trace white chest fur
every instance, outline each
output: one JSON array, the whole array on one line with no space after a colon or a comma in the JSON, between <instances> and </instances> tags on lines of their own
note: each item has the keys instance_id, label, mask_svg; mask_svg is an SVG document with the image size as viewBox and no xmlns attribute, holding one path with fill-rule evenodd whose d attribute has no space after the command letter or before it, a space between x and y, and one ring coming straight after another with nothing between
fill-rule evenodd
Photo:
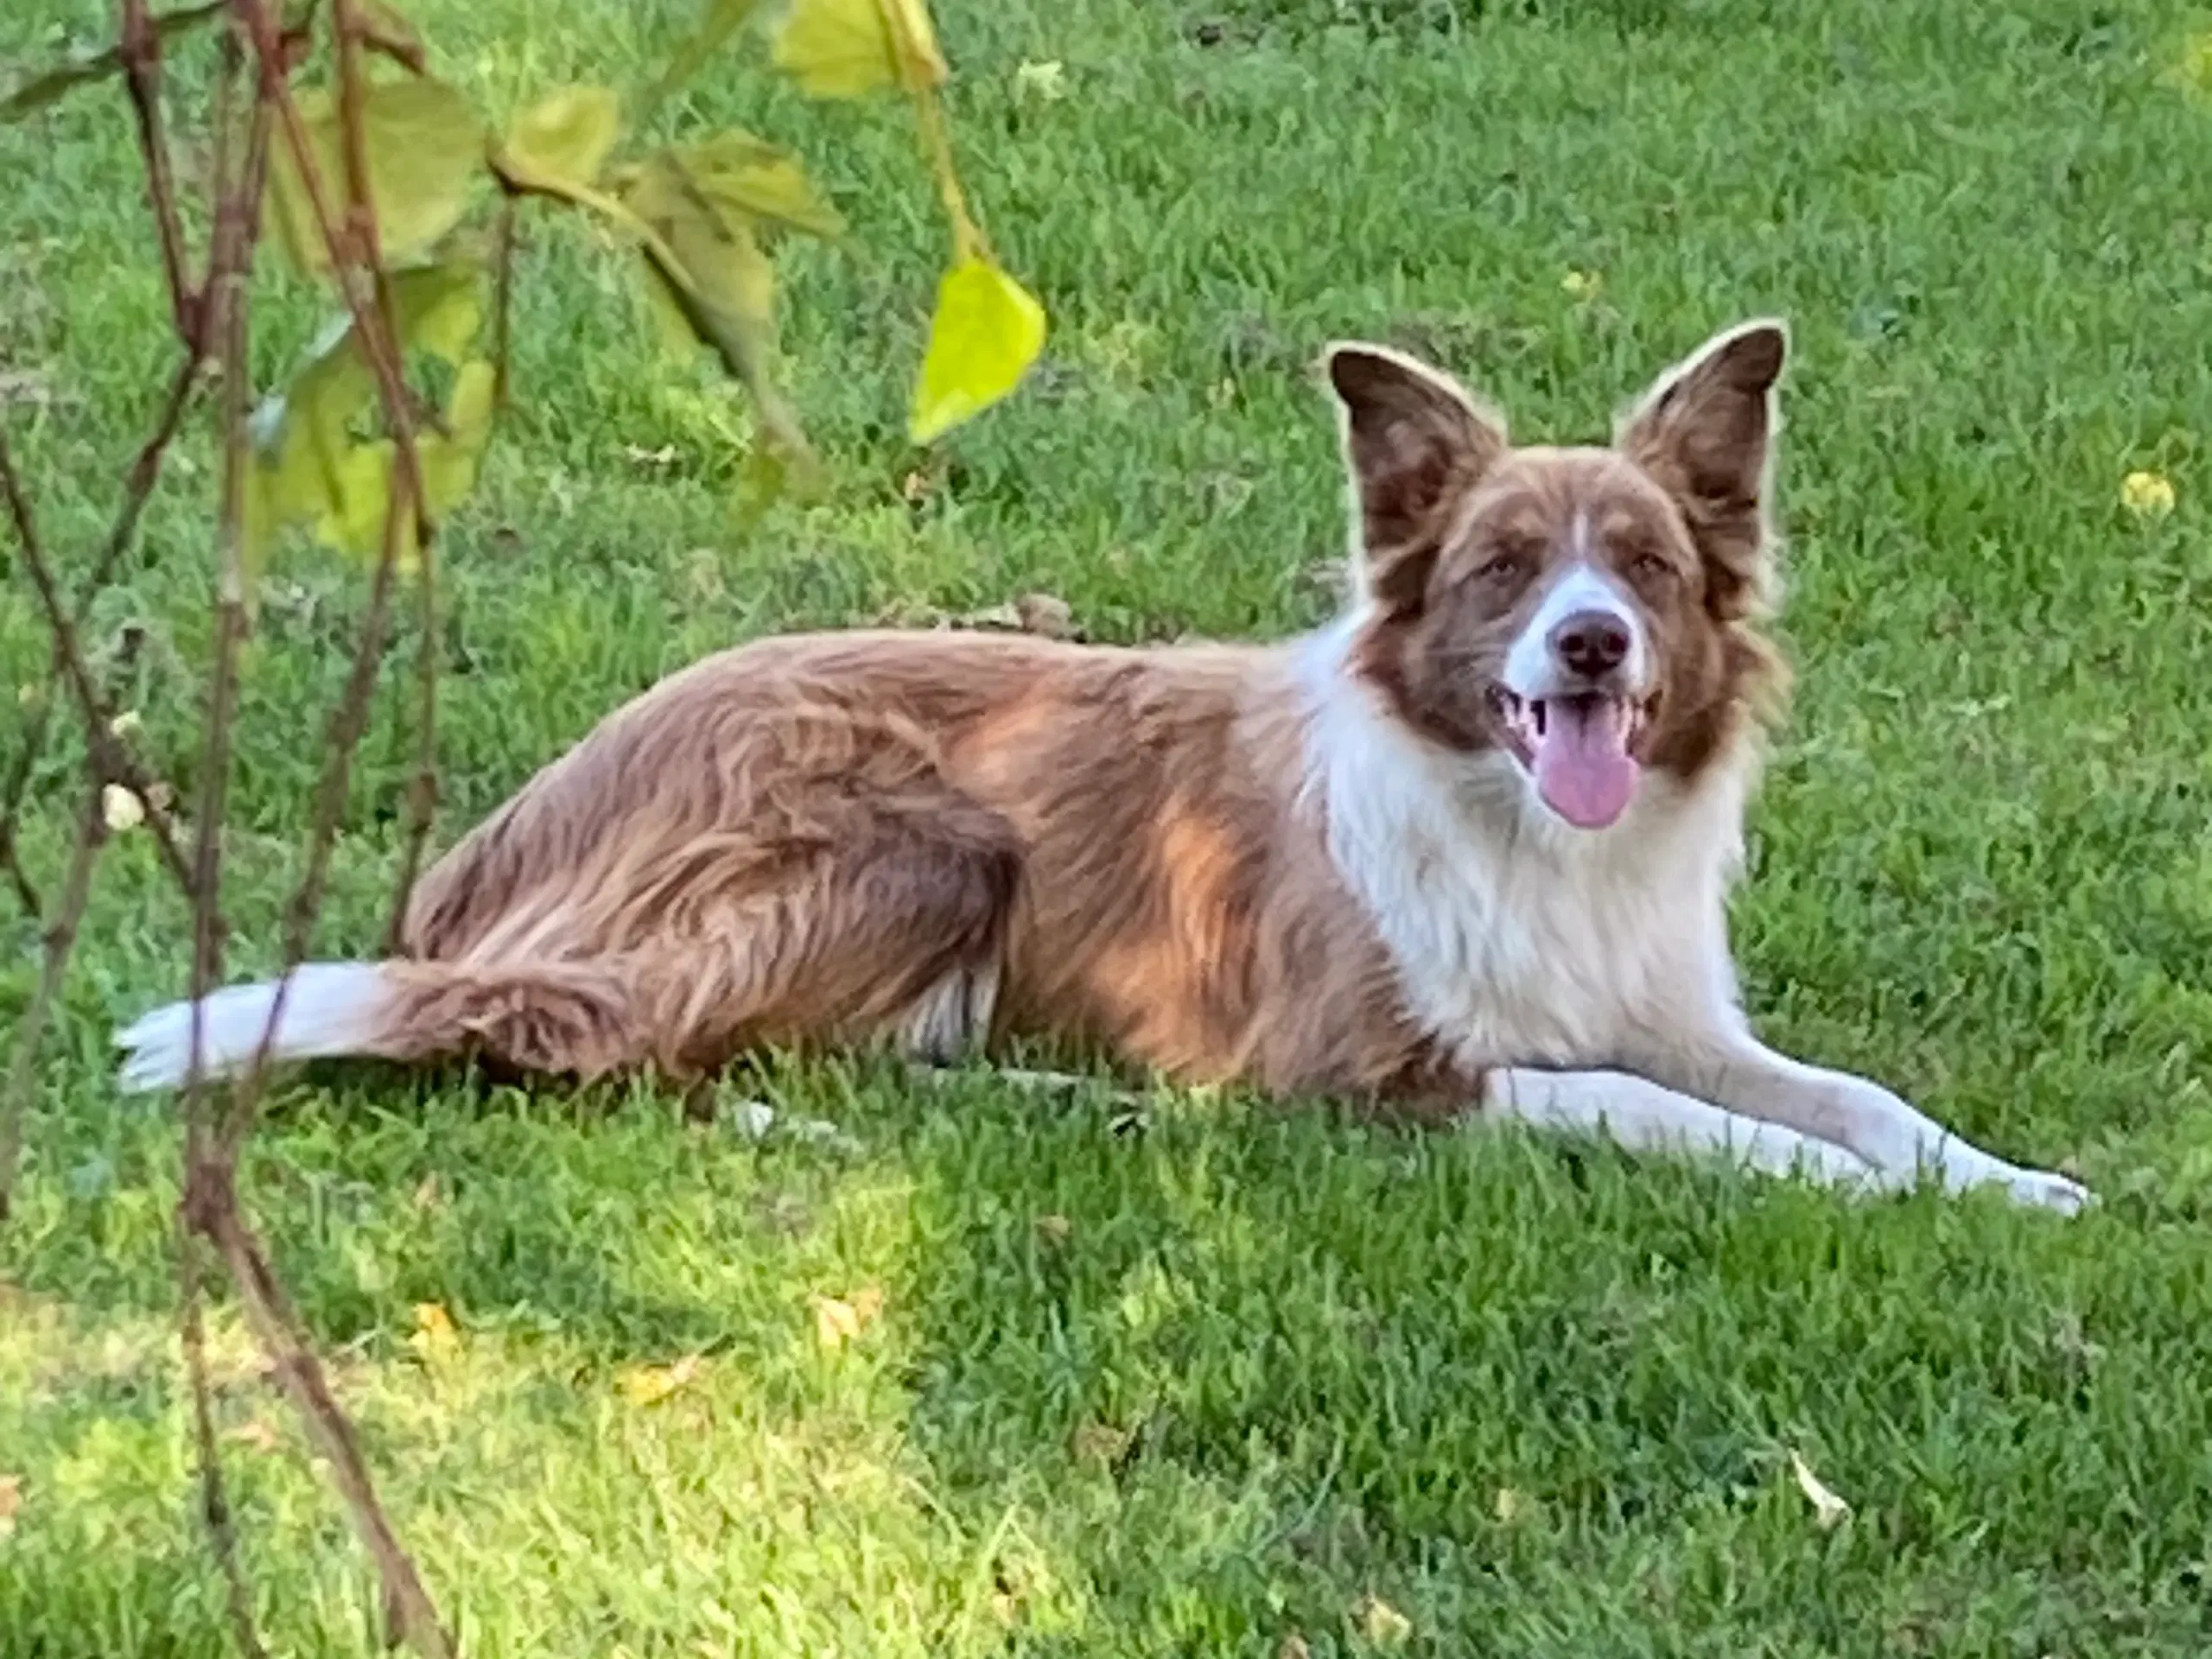
<instances>
[{"instance_id":1,"label":"white chest fur","mask_svg":"<svg viewBox=\"0 0 2212 1659\"><path fill-rule=\"evenodd\" d=\"M1300 663L1310 708L1305 785L1308 799L1325 811L1329 851L1342 880L1365 906L1396 965L1410 1011L1471 1065L1599 1065L1681 1020L1731 1020L1737 994L1726 935L1725 893L1739 860L1748 765L1717 767L1692 791L1648 774L1622 821L1601 833L1574 830L1544 810L1511 759L1497 753L1463 761L1424 743L1386 713L1375 692L1345 670L1346 649L1358 623L1353 617L1312 639Z\"/></svg>"}]
</instances>

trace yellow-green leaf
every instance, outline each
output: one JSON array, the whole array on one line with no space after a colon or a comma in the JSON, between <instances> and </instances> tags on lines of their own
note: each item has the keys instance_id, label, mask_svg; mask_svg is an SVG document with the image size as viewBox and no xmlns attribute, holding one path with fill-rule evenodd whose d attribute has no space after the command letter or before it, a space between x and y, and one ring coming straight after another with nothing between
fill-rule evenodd
<instances>
[{"instance_id":1,"label":"yellow-green leaf","mask_svg":"<svg viewBox=\"0 0 2212 1659\"><path fill-rule=\"evenodd\" d=\"M703 342L723 351L722 333L734 330L746 354L756 356L772 342L775 288L773 267L758 243L747 216L728 207L699 183L679 151L665 150L649 157L621 200L654 234L677 270L661 273L665 296Z\"/></svg>"},{"instance_id":2,"label":"yellow-green leaf","mask_svg":"<svg viewBox=\"0 0 2212 1659\"><path fill-rule=\"evenodd\" d=\"M581 86L562 88L518 115L495 158L495 165L512 182L546 188L563 184L591 186L620 133L620 104L615 93L602 87Z\"/></svg>"},{"instance_id":3,"label":"yellow-green leaf","mask_svg":"<svg viewBox=\"0 0 2212 1659\"><path fill-rule=\"evenodd\" d=\"M841 215L816 194L801 163L788 152L743 131L734 130L671 152L684 169L694 187L711 201L732 212L809 235L835 238L846 228Z\"/></svg>"},{"instance_id":4,"label":"yellow-green leaf","mask_svg":"<svg viewBox=\"0 0 2212 1659\"><path fill-rule=\"evenodd\" d=\"M416 441L416 454L430 518L441 519L473 491L491 428L496 375L492 364L479 360L462 365L443 412L448 433L419 432ZM318 539L335 549L371 558L381 556L397 458L396 444L388 438L353 446L340 457L329 479L330 493L316 526ZM411 571L419 563L422 541L421 514L410 514L411 523L404 528L398 551L400 569Z\"/></svg>"},{"instance_id":5,"label":"yellow-green leaf","mask_svg":"<svg viewBox=\"0 0 2212 1659\"><path fill-rule=\"evenodd\" d=\"M673 359L688 360L707 344L692 327L679 296L649 258L639 259L639 286L659 348Z\"/></svg>"},{"instance_id":6,"label":"yellow-green leaf","mask_svg":"<svg viewBox=\"0 0 2212 1659\"><path fill-rule=\"evenodd\" d=\"M429 508L434 519L444 518L473 492L491 431L495 401L496 370L489 361L478 360L464 365L457 375L444 410L446 434L425 433L417 438L417 451Z\"/></svg>"},{"instance_id":7,"label":"yellow-green leaf","mask_svg":"<svg viewBox=\"0 0 2212 1659\"><path fill-rule=\"evenodd\" d=\"M366 504L349 498L347 467L353 467L357 487L374 482L365 469L372 464L354 458L351 429L376 404L375 376L359 349L349 314L335 316L308 347L284 387L262 401L251 423L254 458L248 473L240 550L249 578L258 573L273 538L287 526L366 512ZM480 330L483 315L481 269L467 260L450 260L392 273L391 281L403 346L461 365Z\"/></svg>"},{"instance_id":8,"label":"yellow-green leaf","mask_svg":"<svg viewBox=\"0 0 2212 1659\"><path fill-rule=\"evenodd\" d=\"M34 72L16 82L0 99L0 124L12 121L53 103L79 84L122 71L124 56L119 45L109 44L78 53L45 70ZM197 3L154 15L151 21L158 39L164 43L191 27L219 18L228 10L228 0L201 0Z\"/></svg>"},{"instance_id":9,"label":"yellow-green leaf","mask_svg":"<svg viewBox=\"0 0 2212 1659\"><path fill-rule=\"evenodd\" d=\"M336 550L372 557L381 551L384 528L390 501L396 447L389 439L358 445L340 456L331 477L331 501L315 525L316 538Z\"/></svg>"},{"instance_id":10,"label":"yellow-green leaf","mask_svg":"<svg viewBox=\"0 0 2212 1659\"><path fill-rule=\"evenodd\" d=\"M949 77L949 70L938 43L934 26L925 0L878 0L879 9L889 27L902 81L910 92L941 86Z\"/></svg>"},{"instance_id":11,"label":"yellow-green leaf","mask_svg":"<svg viewBox=\"0 0 2212 1659\"><path fill-rule=\"evenodd\" d=\"M710 0L699 29L678 50L644 97L648 108L691 75L758 10L761 0Z\"/></svg>"},{"instance_id":12,"label":"yellow-green leaf","mask_svg":"<svg viewBox=\"0 0 2212 1659\"><path fill-rule=\"evenodd\" d=\"M985 260L972 257L956 265L942 279L928 346L915 387L910 418L910 435L916 443L928 443L1012 392L1043 347L1046 321L1041 304L1010 276Z\"/></svg>"},{"instance_id":13,"label":"yellow-green leaf","mask_svg":"<svg viewBox=\"0 0 2212 1659\"><path fill-rule=\"evenodd\" d=\"M948 74L924 0L793 0L772 43L772 61L798 79L803 91L815 98L855 98L889 86L902 85L912 90L941 85Z\"/></svg>"},{"instance_id":14,"label":"yellow-green leaf","mask_svg":"<svg viewBox=\"0 0 2212 1659\"><path fill-rule=\"evenodd\" d=\"M427 54L423 40L415 24L387 0L355 0L354 15L359 20L365 44L405 67L416 76L427 73Z\"/></svg>"},{"instance_id":15,"label":"yellow-green leaf","mask_svg":"<svg viewBox=\"0 0 2212 1659\"><path fill-rule=\"evenodd\" d=\"M380 250L387 264L404 261L423 252L458 222L467 207L470 186L482 164L482 130L466 98L449 86L427 78L371 84L365 91L363 111L370 201L376 217ZM272 157L269 187L278 231L295 264L311 274L328 270L328 258L307 187L288 144L279 143ZM339 111L329 94L309 92L298 99L324 203L335 221L342 222L347 194Z\"/></svg>"}]
</instances>

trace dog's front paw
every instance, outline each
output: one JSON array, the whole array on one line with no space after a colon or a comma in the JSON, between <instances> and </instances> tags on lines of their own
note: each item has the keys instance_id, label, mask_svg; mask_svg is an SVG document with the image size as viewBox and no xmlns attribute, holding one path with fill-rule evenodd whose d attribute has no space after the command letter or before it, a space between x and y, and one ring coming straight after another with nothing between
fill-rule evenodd
<instances>
[{"instance_id":1,"label":"dog's front paw","mask_svg":"<svg viewBox=\"0 0 2212 1659\"><path fill-rule=\"evenodd\" d=\"M2026 1205L2052 1210L2067 1216L2075 1215L2095 1202L2094 1196L2082 1184L2057 1173L2010 1166L1997 1179L2006 1186L2016 1201Z\"/></svg>"}]
</instances>

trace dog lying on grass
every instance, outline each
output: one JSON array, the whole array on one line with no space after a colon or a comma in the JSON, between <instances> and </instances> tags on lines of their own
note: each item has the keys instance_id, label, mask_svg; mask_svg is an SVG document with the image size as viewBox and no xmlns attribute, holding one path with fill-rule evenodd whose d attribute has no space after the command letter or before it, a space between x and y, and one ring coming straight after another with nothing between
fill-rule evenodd
<instances>
[{"instance_id":1,"label":"dog lying on grass","mask_svg":"<svg viewBox=\"0 0 2212 1659\"><path fill-rule=\"evenodd\" d=\"M860 632L766 639L694 664L618 710L454 848L420 885L397 959L302 966L288 985L220 990L198 1020L199 1064L212 1075L248 1065L270 1027L272 1058L359 1055L410 1061L470 1052L525 1071L594 1077L640 1067L696 1077L758 1046L892 1042L937 1063L1017 1035L1090 1040L1173 1079L1349 1097L1384 1110L1602 1130L1630 1147L1700 1150L1840 1183L1998 1185L2024 1202L2074 1211L2083 1189L1971 1147L1873 1082L1792 1061L1758 1042L1739 1009L1723 908L1782 661L1758 629L1772 583L1767 483L1786 333L1766 321L1724 333L1657 381L1605 448L1515 448L1502 421L1437 370L1371 345L1329 353L1354 508L1352 602L1331 626L1278 644L1115 649L986 633ZM176 1086L194 1061L193 1012L175 1003L122 1033L129 1085Z\"/></svg>"}]
</instances>

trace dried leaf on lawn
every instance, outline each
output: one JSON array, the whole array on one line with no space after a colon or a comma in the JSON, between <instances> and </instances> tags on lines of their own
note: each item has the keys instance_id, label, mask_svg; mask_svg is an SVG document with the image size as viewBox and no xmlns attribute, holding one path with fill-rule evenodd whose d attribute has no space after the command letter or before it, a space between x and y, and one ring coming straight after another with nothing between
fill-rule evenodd
<instances>
[{"instance_id":1,"label":"dried leaf on lawn","mask_svg":"<svg viewBox=\"0 0 2212 1659\"><path fill-rule=\"evenodd\" d=\"M817 1340L823 1348L839 1349L858 1338L880 1313L885 1295L880 1287L869 1286L854 1293L848 1299L817 1295L814 1300Z\"/></svg>"},{"instance_id":2,"label":"dried leaf on lawn","mask_svg":"<svg viewBox=\"0 0 2212 1659\"><path fill-rule=\"evenodd\" d=\"M1851 1515L1850 1505L1817 1477L1800 1453L1793 1450L1790 1454L1792 1471L1799 1488L1814 1509L1816 1523L1823 1529L1831 1529Z\"/></svg>"},{"instance_id":3,"label":"dried leaf on lawn","mask_svg":"<svg viewBox=\"0 0 2212 1659\"><path fill-rule=\"evenodd\" d=\"M684 1356L668 1366L641 1365L627 1368L618 1376L618 1387L632 1405L643 1408L658 1404L698 1379L707 1369L704 1357L696 1353Z\"/></svg>"}]
</instances>

